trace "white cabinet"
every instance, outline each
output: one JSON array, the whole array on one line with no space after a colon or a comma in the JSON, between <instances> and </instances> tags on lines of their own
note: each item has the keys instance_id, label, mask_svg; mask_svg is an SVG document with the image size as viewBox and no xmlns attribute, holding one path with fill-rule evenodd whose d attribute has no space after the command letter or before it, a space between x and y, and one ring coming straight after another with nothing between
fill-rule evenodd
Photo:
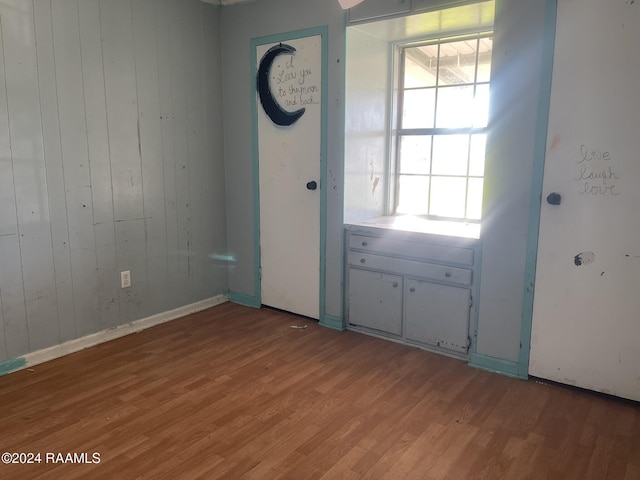
<instances>
[{"instance_id":1,"label":"white cabinet","mask_svg":"<svg viewBox=\"0 0 640 480\"><path fill-rule=\"evenodd\" d=\"M354 324L365 327L388 332L399 336L402 331L402 302L403 298L402 277L378 272L352 268L349 273L351 285L349 293L350 317Z\"/></svg>"},{"instance_id":2,"label":"white cabinet","mask_svg":"<svg viewBox=\"0 0 640 480\"><path fill-rule=\"evenodd\" d=\"M432 346L466 354L470 345L469 324L469 316L471 305L471 289L438 284L422 280L408 279L406 283L405 318L405 337L409 340Z\"/></svg>"},{"instance_id":3,"label":"white cabinet","mask_svg":"<svg viewBox=\"0 0 640 480\"><path fill-rule=\"evenodd\" d=\"M405 343L418 345L430 350L466 357L471 346L475 321L475 307L472 302L475 295L479 246L477 240L455 238L349 225L346 228L346 297L345 313L350 329L392 338Z\"/></svg>"}]
</instances>

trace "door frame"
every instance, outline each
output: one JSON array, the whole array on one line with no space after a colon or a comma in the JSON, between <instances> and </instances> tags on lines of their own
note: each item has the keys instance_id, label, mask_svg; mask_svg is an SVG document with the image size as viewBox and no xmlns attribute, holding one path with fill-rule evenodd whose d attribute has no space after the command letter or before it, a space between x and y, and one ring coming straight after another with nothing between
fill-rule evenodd
<instances>
[{"instance_id":1,"label":"door frame","mask_svg":"<svg viewBox=\"0 0 640 480\"><path fill-rule=\"evenodd\" d=\"M558 0L546 0L543 41L543 53L542 68L540 74L540 100L538 104L534 152L534 161L532 171L532 182L530 200L529 221L525 262L524 292L523 296L520 341L520 351L516 376L520 378L528 378L533 314L533 309L539 236L544 174L544 167L546 155L548 126L556 28L557 8Z\"/></svg>"},{"instance_id":2,"label":"door frame","mask_svg":"<svg viewBox=\"0 0 640 480\"><path fill-rule=\"evenodd\" d=\"M320 247L319 256L319 320L321 324L326 323L325 293L326 271L326 216L327 194L326 190L327 180L327 98L328 54L328 26L320 26L278 34L252 38L250 42L250 54L251 90L250 94L252 114L251 121L252 140L253 192L254 270L254 298L243 298L242 303L258 308L262 305L261 279L260 270L261 265L260 220L259 156L258 133L257 67L258 63L256 49L260 45L282 42L313 36L321 36L321 76L320 83L321 87L320 178L320 236L319 243Z\"/></svg>"}]
</instances>

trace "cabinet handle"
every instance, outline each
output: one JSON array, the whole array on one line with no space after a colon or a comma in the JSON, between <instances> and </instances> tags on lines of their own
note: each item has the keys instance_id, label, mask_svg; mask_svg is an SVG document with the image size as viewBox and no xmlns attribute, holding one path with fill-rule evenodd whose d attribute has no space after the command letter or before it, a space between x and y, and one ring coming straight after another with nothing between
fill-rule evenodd
<instances>
[{"instance_id":1,"label":"cabinet handle","mask_svg":"<svg viewBox=\"0 0 640 480\"><path fill-rule=\"evenodd\" d=\"M411 291L409 292L413 292L411 293L415 292L415 287L411 287L409 290Z\"/></svg>"},{"instance_id":2,"label":"cabinet handle","mask_svg":"<svg viewBox=\"0 0 640 480\"><path fill-rule=\"evenodd\" d=\"M360 261L363 265L366 261L364 258L361 258Z\"/></svg>"},{"instance_id":3,"label":"cabinet handle","mask_svg":"<svg viewBox=\"0 0 640 480\"><path fill-rule=\"evenodd\" d=\"M452 273L450 271L446 271L448 272L445 272L445 277L449 278L450 276L451 278Z\"/></svg>"},{"instance_id":4,"label":"cabinet handle","mask_svg":"<svg viewBox=\"0 0 640 480\"><path fill-rule=\"evenodd\" d=\"M398 285L398 282L393 282L392 285L395 289Z\"/></svg>"},{"instance_id":5,"label":"cabinet handle","mask_svg":"<svg viewBox=\"0 0 640 480\"><path fill-rule=\"evenodd\" d=\"M362 244L362 246L366 246L369 244L365 241L363 241Z\"/></svg>"}]
</instances>

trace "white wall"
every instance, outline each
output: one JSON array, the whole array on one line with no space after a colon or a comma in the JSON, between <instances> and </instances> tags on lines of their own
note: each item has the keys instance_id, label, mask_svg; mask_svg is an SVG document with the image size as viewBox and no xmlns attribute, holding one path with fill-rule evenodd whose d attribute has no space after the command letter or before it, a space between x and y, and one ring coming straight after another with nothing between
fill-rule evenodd
<instances>
[{"instance_id":1,"label":"white wall","mask_svg":"<svg viewBox=\"0 0 640 480\"><path fill-rule=\"evenodd\" d=\"M544 88L542 74L546 62L550 61L552 52L547 52L548 58L544 55L545 21L550 1L527 2L511 0L497 0L492 68L490 127L487 144L482 232L482 257L477 344L477 354L518 363L521 349L530 349L528 344L520 345L523 314L523 298L527 287L531 293L532 285L525 285L525 267L529 229L531 192L533 176L542 174L533 170L536 159L536 144L539 135L546 139L546 128L539 132L538 125L541 120L545 126L547 121L538 117L540 103L549 101L542 95Z\"/></svg>"},{"instance_id":2,"label":"white wall","mask_svg":"<svg viewBox=\"0 0 640 480\"><path fill-rule=\"evenodd\" d=\"M391 61L389 43L354 28L350 28L347 34L346 81L345 150L345 181L344 219L345 223L356 223L385 214L385 202L387 186L386 174L388 167L389 146L387 140L390 110L388 97Z\"/></svg>"},{"instance_id":3,"label":"white wall","mask_svg":"<svg viewBox=\"0 0 640 480\"><path fill-rule=\"evenodd\" d=\"M226 291L226 267L214 265L209 254L226 252L220 105L219 8L192 0L8 0L0 3L1 28L0 95L0 361L201 300ZM133 287L120 290L121 270L131 270Z\"/></svg>"}]
</instances>

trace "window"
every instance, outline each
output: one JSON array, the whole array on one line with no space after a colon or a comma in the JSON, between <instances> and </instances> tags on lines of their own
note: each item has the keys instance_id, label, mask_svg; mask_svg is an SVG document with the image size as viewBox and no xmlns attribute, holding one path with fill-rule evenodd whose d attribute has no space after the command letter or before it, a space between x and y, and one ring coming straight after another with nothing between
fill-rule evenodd
<instances>
[{"instance_id":1,"label":"window","mask_svg":"<svg viewBox=\"0 0 640 480\"><path fill-rule=\"evenodd\" d=\"M494 0L438 0L430 10L409 15L347 25L345 75L344 222L351 224L381 225L386 228L469 238L480 238L484 181L485 147L488 131L489 92L495 4Z\"/></svg>"},{"instance_id":2,"label":"window","mask_svg":"<svg viewBox=\"0 0 640 480\"><path fill-rule=\"evenodd\" d=\"M435 39L398 45L398 82L395 166L395 191L395 201L391 202L396 214L422 215L429 218L479 223L481 216L485 151L489 104L489 90L492 44L491 31L467 35Z\"/></svg>"}]
</instances>

